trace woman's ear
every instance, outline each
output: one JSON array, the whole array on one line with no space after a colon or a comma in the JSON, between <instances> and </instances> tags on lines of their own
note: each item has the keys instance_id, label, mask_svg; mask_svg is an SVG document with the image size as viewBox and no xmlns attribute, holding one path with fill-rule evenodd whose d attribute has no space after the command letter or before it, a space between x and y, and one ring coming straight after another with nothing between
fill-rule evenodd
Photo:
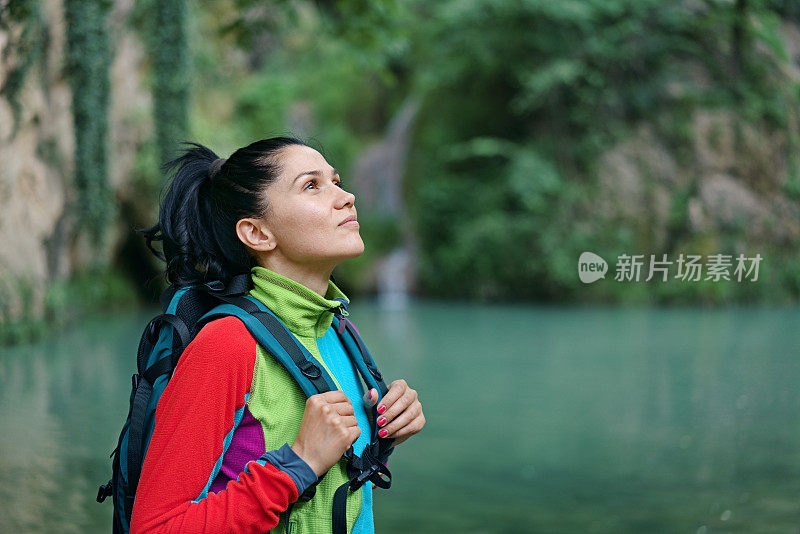
<instances>
[{"instance_id":1,"label":"woman's ear","mask_svg":"<svg viewBox=\"0 0 800 534\"><path fill-rule=\"evenodd\" d=\"M264 219L244 218L237 221L236 228L237 235L240 241L249 248L256 251L268 251L274 249L277 244L274 236L266 226Z\"/></svg>"}]
</instances>

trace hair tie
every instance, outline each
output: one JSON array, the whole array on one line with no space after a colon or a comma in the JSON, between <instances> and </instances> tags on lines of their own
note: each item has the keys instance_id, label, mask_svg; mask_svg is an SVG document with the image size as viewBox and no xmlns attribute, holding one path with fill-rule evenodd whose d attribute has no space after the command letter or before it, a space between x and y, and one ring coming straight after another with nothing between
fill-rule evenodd
<instances>
[{"instance_id":1,"label":"hair tie","mask_svg":"<svg viewBox=\"0 0 800 534\"><path fill-rule=\"evenodd\" d=\"M218 158L212 162L209 168L209 178L212 179L218 174L221 168L227 160L227 158Z\"/></svg>"}]
</instances>

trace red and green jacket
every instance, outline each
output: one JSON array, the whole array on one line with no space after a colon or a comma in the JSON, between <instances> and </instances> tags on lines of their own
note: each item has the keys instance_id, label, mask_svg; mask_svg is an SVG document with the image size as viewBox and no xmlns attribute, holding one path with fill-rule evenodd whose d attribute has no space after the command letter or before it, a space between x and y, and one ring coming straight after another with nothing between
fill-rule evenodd
<instances>
[{"instance_id":1,"label":"red and green jacket","mask_svg":"<svg viewBox=\"0 0 800 534\"><path fill-rule=\"evenodd\" d=\"M257 343L239 318L227 317L210 321L184 351L156 409L155 426L142 469L131 521L131 534L179 532L214 533L285 532L283 513L293 501L290 534L330 532L333 491L347 479L344 460L340 460L319 482L313 499L305 503L296 502L300 494L318 479L310 467L289 448L298 432L307 398L288 373ZM254 288L249 294L265 303L319 362L323 364L340 389L351 399L361 432L353 451L359 455L367 444L371 432L363 403L364 387L332 327L334 309L346 314L337 298L347 298L331 280L325 298L297 282L263 267L252 269ZM347 513L349 533L374 533L370 483L348 496Z\"/></svg>"}]
</instances>

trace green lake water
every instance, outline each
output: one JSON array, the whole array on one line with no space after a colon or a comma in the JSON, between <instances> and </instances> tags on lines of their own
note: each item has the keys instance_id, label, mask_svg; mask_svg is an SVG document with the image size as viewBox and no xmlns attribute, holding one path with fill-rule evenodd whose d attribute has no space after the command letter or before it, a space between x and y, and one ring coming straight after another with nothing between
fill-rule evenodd
<instances>
[{"instance_id":1,"label":"green lake water","mask_svg":"<svg viewBox=\"0 0 800 534\"><path fill-rule=\"evenodd\" d=\"M398 447L390 462L394 487L375 492L375 521L378 532L551 533L799 533L800 524L800 309L643 309L492 306L416 302L404 311L387 311L370 302L352 305L353 318L388 381L403 377L419 392L428 423L423 432ZM95 503L96 487L110 478L110 455L125 417L137 342L152 311L119 313L95 317L35 345L0 349L0 533L110 533L111 503Z\"/></svg>"}]
</instances>

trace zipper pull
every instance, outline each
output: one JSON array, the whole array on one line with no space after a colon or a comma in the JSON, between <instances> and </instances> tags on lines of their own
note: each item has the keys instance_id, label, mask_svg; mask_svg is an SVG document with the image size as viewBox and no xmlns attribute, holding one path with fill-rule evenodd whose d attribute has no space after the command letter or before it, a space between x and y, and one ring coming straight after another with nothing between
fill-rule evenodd
<instances>
[{"instance_id":1,"label":"zipper pull","mask_svg":"<svg viewBox=\"0 0 800 534\"><path fill-rule=\"evenodd\" d=\"M340 302L340 306L333 308L334 314L345 317L349 316L349 313L347 307L348 302L343 298L337 298L333 300Z\"/></svg>"}]
</instances>

